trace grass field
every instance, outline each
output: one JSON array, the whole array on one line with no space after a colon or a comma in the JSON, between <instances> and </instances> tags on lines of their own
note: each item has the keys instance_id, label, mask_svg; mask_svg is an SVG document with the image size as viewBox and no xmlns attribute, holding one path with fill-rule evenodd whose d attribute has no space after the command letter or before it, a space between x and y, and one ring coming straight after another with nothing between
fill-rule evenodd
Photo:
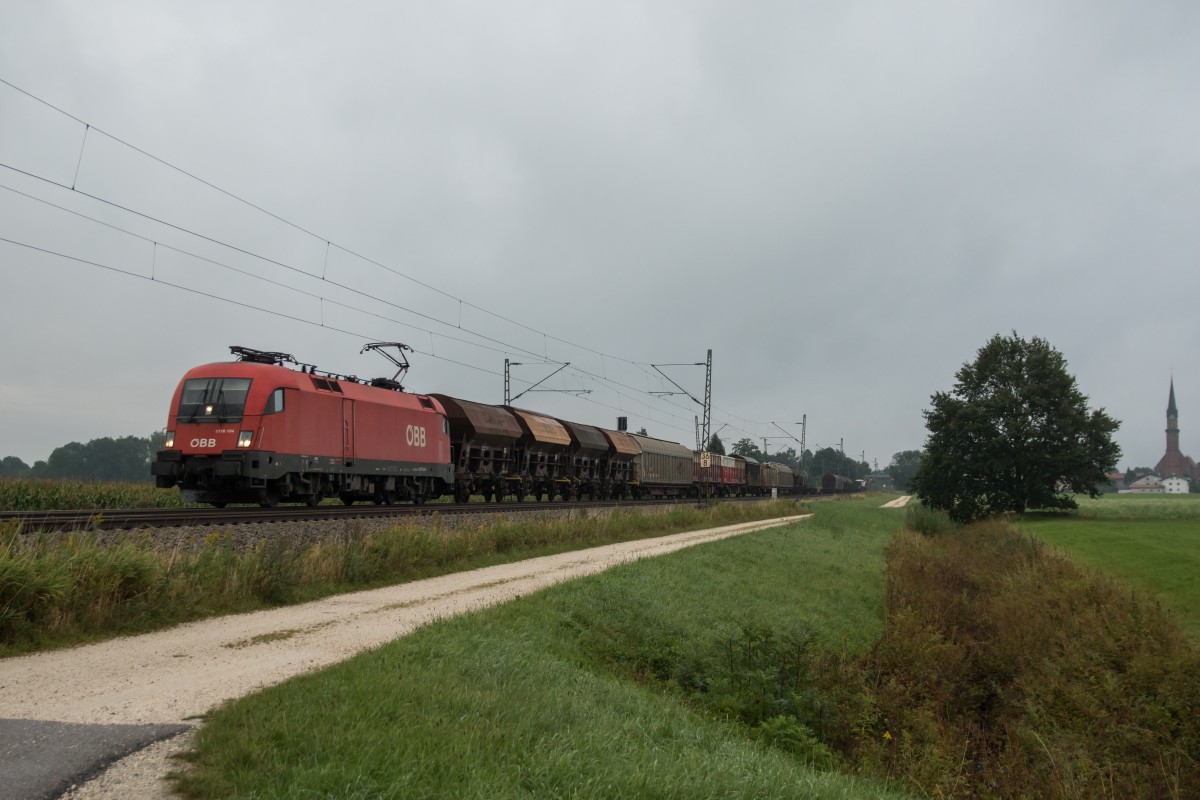
<instances>
[{"instance_id":1,"label":"grass field","mask_svg":"<svg viewBox=\"0 0 1200 800\"><path fill-rule=\"evenodd\" d=\"M1195 637L1200 638L1200 494L1187 495L1106 495L1096 500L1081 498L1079 512L1069 515L1027 516L1019 526L1091 567L1114 575L1132 586L1157 595L1165 606L1175 613L1186 630Z\"/></svg>"},{"instance_id":2,"label":"grass field","mask_svg":"<svg viewBox=\"0 0 1200 800\"><path fill-rule=\"evenodd\" d=\"M884 550L904 512L880 510L878 497L816 503L816 520L712 543L555 587L499 608L429 625L416 633L330 670L286 683L216 712L198 734L195 770L179 783L190 795L204 797L731 797L855 798L904 796L891 787L826 771L833 757L812 735L826 713L813 692L806 664L811 651L861 655L881 633Z\"/></svg>"}]
</instances>

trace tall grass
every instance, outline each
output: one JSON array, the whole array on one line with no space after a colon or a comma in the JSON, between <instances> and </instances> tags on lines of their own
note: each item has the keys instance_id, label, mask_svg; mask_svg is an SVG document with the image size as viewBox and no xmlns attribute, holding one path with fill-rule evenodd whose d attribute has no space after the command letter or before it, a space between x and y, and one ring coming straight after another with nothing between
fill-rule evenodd
<instances>
[{"instance_id":1,"label":"tall grass","mask_svg":"<svg viewBox=\"0 0 1200 800\"><path fill-rule=\"evenodd\" d=\"M1085 798L1098 797L1159 798L1200 796L1200 683L1200 653L1155 602L1102 575L1092 573L1003 522L977 523L954 535L931 537L905 532L896 536L888 552L885 631L865 660L834 664L828 681L837 697L843 727L832 743L868 774L899 777L930 796Z\"/></svg>"},{"instance_id":2,"label":"tall grass","mask_svg":"<svg viewBox=\"0 0 1200 800\"><path fill-rule=\"evenodd\" d=\"M236 547L232 536L218 532L208 536L201 546L156 547L147 535L132 534L118 544L101 544L96 534L23 534L14 526L0 532L0 656L119 634L143 631L194 619L311 599L351 589L404 581L537 555L679 531L798 513L801 506L793 500L759 504L719 504L706 508L678 508L666 513L645 514L632 510L579 519L551 518L449 529L435 524L402 526L376 533L356 534L304 547L289 546L282 541L264 542L249 550Z\"/></svg>"},{"instance_id":3,"label":"tall grass","mask_svg":"<svg viewBox=\"0 0 1200 800\"><path fill-rule=\"evenodd\" d=\"M489 797L863 798L900 796L878 784L822 771L833 759L804 722L814 710L810 667L818 650L859 657L882 630L880 574L886 542L899 516L871 508L877 500L815 503L818 519L707 544L556 586L515 602L457 619L439 621L370 654L231 704L214 714L198 733L195 769L180 781L189 796Z\"/></svg>"}]
</instances>

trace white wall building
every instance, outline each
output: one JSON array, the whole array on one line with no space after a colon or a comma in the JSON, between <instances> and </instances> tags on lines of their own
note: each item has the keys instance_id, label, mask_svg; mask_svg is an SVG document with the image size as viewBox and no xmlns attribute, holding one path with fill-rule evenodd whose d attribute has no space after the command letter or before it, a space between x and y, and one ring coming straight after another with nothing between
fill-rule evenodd
<instances>
[{"instance_id":1,"label":"white wall building","mask_svg":"<svg viewBox=\"0 0 1200 800\"><path fill-rule=\"evenodd\" d=\"M1187 479L1177 475L1173 475L1162 480L1162 484L1164 493L1173 494L1186 494L1190 492L1190 485Z\"/></svg>"}]
</instances>

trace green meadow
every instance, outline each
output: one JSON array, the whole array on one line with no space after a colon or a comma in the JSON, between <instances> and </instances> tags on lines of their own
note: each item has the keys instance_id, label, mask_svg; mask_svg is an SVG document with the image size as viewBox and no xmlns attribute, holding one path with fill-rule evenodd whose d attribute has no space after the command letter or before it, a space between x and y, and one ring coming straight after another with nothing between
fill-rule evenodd
<instances>
[{"instance_id":1,"label":"green meadow","mask_svg":"<svg viewBox=\"0 0 1200 800\"><path fill-rule=\"evenodd\" d=\"M1151 593L1176 615L1186 630L1200 640L1200 494L1182 495L1108 495L1096 499L1078 498L1080 510L1068 515L1028 515L1019 526L1089 566L1116 576L1133 587Z\"/></svg>"}]
</instances>

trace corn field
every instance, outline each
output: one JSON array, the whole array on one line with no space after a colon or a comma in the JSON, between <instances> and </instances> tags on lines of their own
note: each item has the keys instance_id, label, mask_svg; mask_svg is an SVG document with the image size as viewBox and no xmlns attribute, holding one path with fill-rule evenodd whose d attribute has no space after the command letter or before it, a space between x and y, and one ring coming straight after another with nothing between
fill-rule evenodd
<instances>
[{"instance_id":1,"label":"corn field","mask_svg":"<svg viewBox=\"0 0 1200 800\"><path fill-rule=\"evenodd\" d=\"M139 484L115 482L92 482L46 479L0 478L0 511L34 511L80 509L153 508L173 508L183 506L177 489L157 489L151 484Z\"/></svg>"}]
</instances>

